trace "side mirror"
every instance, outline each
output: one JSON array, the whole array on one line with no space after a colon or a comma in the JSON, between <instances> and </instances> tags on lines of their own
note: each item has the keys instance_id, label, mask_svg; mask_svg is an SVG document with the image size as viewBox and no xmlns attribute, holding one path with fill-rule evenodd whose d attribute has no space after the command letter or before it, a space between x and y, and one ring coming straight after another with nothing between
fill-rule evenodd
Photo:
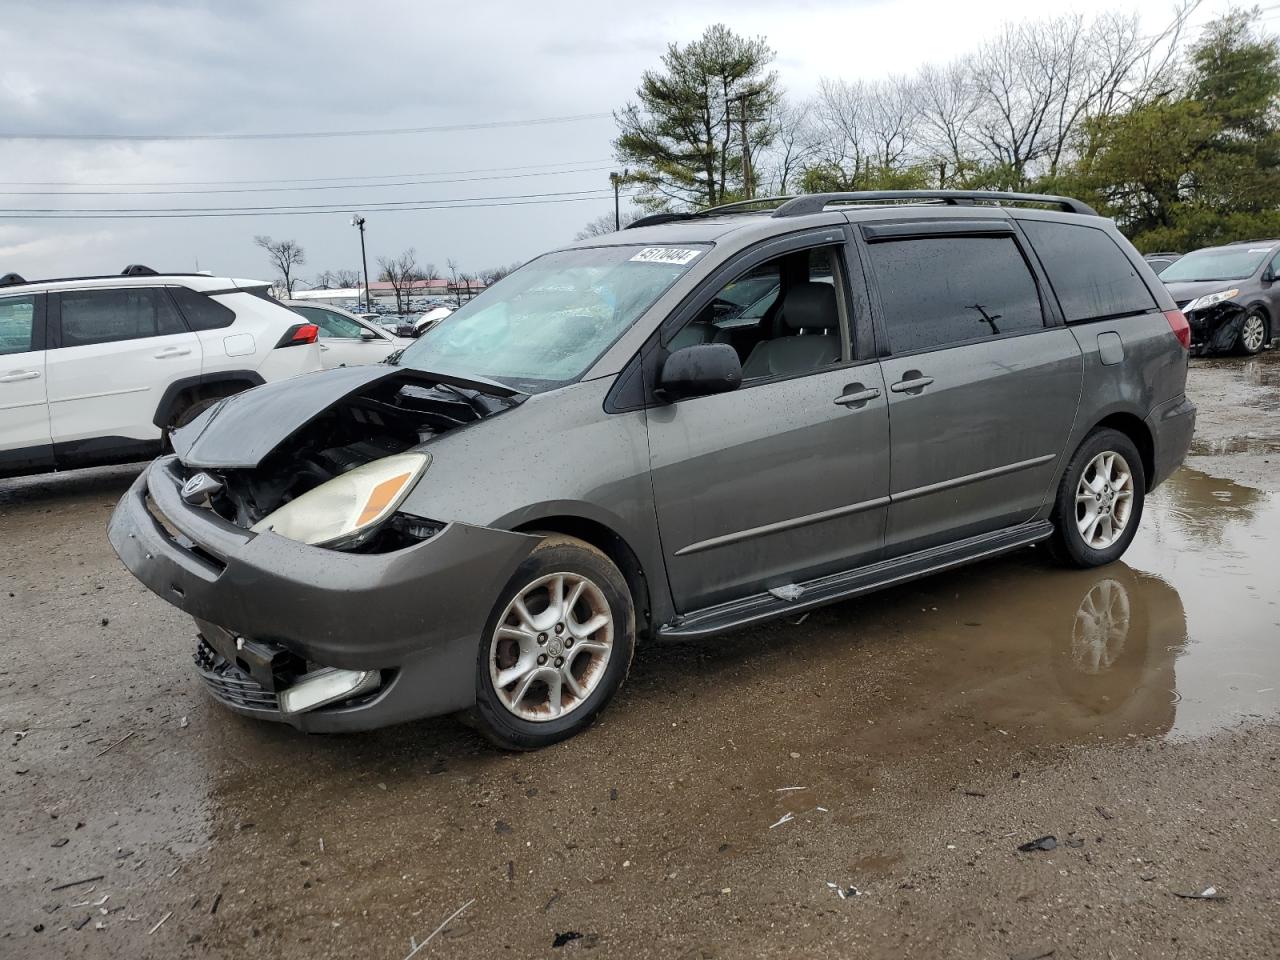
<instances>
[{"instance_id":1,"label":"side mirror","mask_svg":"<svg viewBox=\"0 0 1280 960\"><path fill-rule=\"evenodd\" d=\"M360 336L360 339L364 341L371 341L380 339L377 333L371 330L366 329L362 329Z\"/></svg>"},{"instance_id":2,"label":"side mirror","mask_svg":"<svg viewBox=\"0 0 1280 960\"><path fill-rule=\"evenodd\" d=\"M736 350L730 344L695 344L675 351L664 360L655 394L661 401L670 402L692 397L728 392L738 388L742 380L742 367Z\"/></svg>"},{"instance_id":3,"label":"side mirror","mask_svg":"<svg viewBox=\"0 0 1280 960\"><path fill-rule=\"evenodd\" d=\"M1270 267L1262 273L1261 280L1268 283L1276 281L1276 274Z\"/></svg>"}]
</instances>

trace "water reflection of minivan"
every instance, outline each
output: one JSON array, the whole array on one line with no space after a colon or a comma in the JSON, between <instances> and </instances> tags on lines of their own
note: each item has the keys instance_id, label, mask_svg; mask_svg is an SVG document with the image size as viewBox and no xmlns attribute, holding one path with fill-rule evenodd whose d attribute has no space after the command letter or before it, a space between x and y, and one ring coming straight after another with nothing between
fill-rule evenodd
<instances>
[{"instance_id":1,"label":"water reflection of minivan","mask_svg":"<svg viewBox=\"0 0 1280 960\"><path fill-rule=\"evenodd\" d=\"M1195 415L1185 393L1188 329L1167 291L1111 222L1070 198L937 191L816 195L653 220L538 257L455 312L385 366L342 369L256 390L221 404L173 436L175 455L157 460L123 499L110 523L111 542L128 567L157 594L196 618L198 666L213 695L233 710L315 731L364 729L463 710L486 735L508 748L534 748L565 738L587 725L623 683L637 640L702 638L1044 541L1064 563L1085 568L1117 560L1137 531L1145 496L1183 461ZM762 303L753 323L726 325L724 304ZM744 279L768 288L739 299Z\"/></svg>"}]
</instances>

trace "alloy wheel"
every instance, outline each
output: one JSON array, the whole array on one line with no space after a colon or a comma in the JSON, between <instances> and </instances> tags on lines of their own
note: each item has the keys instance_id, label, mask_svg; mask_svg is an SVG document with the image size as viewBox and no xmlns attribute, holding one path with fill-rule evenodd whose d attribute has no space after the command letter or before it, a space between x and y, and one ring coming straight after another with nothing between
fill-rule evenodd
<instances>
[{"instance_id":1,"label":"alloy wheel","mask_svg":"<svg viewBox=\"0 0 1280 960\"><path fill-rule=\"evenodd\" d=\"M561 572L540 577L519 590L501 615L490 643L489 662L490 679L501 703L512 714L527 721L548 721L562 717L581 706L602 681L613 649L614 618L602 588L589 578L575 573Z\"/></svg>"},{"instance_id":2,"label":"alloy wheel","mask_svg":"<svg viewBox=\"0 0 1280 960\"><path fill-rule=\"evenodd\" d=\"M1123 535L1132 514L1135 486L1132 471L1123 456L1113 451L1104 451L1093 458L1082 473L1076 492L1076 521L1079 532L1085 544L1094 550L1104 550L1114 545Z\"/></svg>"},{"instance_id":3,"label":"alloy wheel","mask_svg":"<svg viewBox=\"0 0 1280 960\"><path fill-rule=\"evenodd\" d=\"M1241 333L1241 340L1244 347L1250 353L1258 352L1263 345L1266 333L1266 325L1264 319L1256 313L1252 313L1246 316Z\"/></svg>"}]
</instances>

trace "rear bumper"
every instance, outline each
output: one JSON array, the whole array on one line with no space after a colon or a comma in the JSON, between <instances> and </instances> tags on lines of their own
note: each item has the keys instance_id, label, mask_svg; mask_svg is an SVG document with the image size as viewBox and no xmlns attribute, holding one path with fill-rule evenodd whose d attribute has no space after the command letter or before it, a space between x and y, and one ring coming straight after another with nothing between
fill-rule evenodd
<instances>
[{"instance_id":1,"label":"rear bumper","mask_svg":"<svg viewBox=\"0 0 1280 960\"><path fill-rule=\"evenodd\" d=\"M1157 406L1146 419L1146 424L1153 439L1155 474L1148 479L1148 490L1153 489L1169 477L1183 462L1190 448L1195 425L1196 407L1190 400L1183 396Z\"/></svg>"},{"instance_id":2,"label":"rear bumper","mask_svg":"<svg viewBox=\"0 0 1280 960\"><path fill-rule=\"evenodd\" d=\"M540 539L534 536L451 523L430 540L387 554L353 554L309 546L269 533L256 535L181 499L176 457L155 460L122 498L109 522L109 540L121 560L144 585L197 620L211 645L222 653L240 637L315 664L343 669L384 671L385 684L355 715L338 706L283 718L303 729L362 729L461 709L473 702L478 639L500 589Z\"/></svg>"}]
</instances>

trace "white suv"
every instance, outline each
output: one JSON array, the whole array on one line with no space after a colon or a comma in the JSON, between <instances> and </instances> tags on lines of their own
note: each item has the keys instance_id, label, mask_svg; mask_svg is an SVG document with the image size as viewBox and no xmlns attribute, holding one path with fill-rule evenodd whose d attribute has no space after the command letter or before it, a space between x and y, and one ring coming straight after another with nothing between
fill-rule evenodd
<instances>
[{"instance_id":1,"label":"white suv","mask_svg":"<svg viewBox=\"0 0 1280 960\"><path fill-rule=\"evenodd\" d=\"M216 400L257 385L321 369L317 327L271 299L263 282L157 272L133 265L117 276L27 282L14 273L0 277L0 476L147 459L159 453L168 429L184 424Z\"/></svg>"}]
</instances>

